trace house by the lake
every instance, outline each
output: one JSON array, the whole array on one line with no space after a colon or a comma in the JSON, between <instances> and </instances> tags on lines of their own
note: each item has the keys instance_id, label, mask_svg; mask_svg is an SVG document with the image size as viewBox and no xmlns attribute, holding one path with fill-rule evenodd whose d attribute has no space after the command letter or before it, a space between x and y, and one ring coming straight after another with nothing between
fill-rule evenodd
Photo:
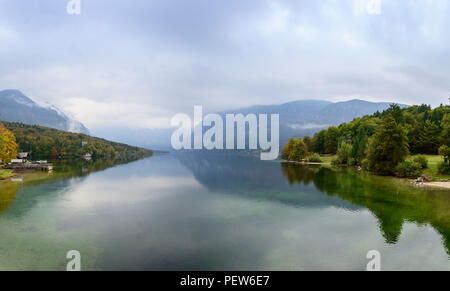
<instances>
[{"instance_id":1,"label":"house by the lake","mask_svg":"<svg viewBox=\"0 0 450 291\"><path fill-rule=\"evenodd\" d=\"M20 152L19 154L18 152L17 158L20 159L24 160L26 161L29 157L29 153L27 152Z\"/></svg>"},{"instance_id":2,"label":"house by the lake","mask_svg":"<svg viewBox=\"0 0 450 291\"><path fill-rule=\"evenodd\" d=\"M88 161L92 159L92 155L90 153L86 153L86 154L82 156L82 158Z\"/></svg>"}]
</instances>

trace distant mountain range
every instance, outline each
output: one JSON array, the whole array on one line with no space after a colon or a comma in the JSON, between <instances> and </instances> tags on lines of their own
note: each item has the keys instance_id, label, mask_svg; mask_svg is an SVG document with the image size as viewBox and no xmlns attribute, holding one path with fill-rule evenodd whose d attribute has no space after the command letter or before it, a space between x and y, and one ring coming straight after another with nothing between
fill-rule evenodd
<instances>
[{"instance_id":1,"label":"distant mountain range","mask_svg":"<svg viewBox=\"0 0 450 291\"><path fill-rule=\"evenodd\" d=\"M253 106L219 113L223 116L228 113L233 114L241 113L245 115L250 113L259 114L279 114L280 120L280 143L284 144L292 137L298 137L311 136L320 130L325 129L331 126L336 126L342 123L351 121L355 118L373 114L378 111L382 112L393 103L383 102L378 103L355 99L355 100L333 103L328 101L318 100L301 100L278 105ZM407 105L400 104L402 107Z\"/></svg>"},{"instance_id":2,"label":"distant mountain range","mask_svg":"<svg viewBox=\"0 0 450 291\"><path fill-rule=\"evenodd\" d=\"M280 143L284 145L290 137L302 137L307 135L311 136L323 129L353 120L353 119L387 109L391 103L384 102L378 103L360 100L353 100L335 103L321 100L301 100L278 105L260 105L219 112L225 118L226 113L235 114L240 113L246 115L250 113L259 114L280 114ZM29 124L34 124L67 131L89 134L88 129L81 123L75 120L52 105L43 106L38 104L17 90L5 90L0 92L0 121L19 122ZM106 139L142 147L166 150L171 150L170 141L173 129L132 129L125 126L121 127L112 127L106 126L102 128L97 128L90 134Z\"/></svg>"},{"instance_id":3,"label":"distant mountain range","mask_svg":"<svg viewBox=\"0 0 450 291\"><path fill-rule=\"evenodd\" d=\"M240 113L246 115L250 113L259 114L280 114L280 143L283 144L287 142L290 137L303 137L307 135L312 136L317 132L328 127L351 121L355 118L372 114L378 111L382 111L388 108L391 103L384 102L378 103L360 100L353 100L335 103L321 100L302 100L278 105L261 105L220 112L218 113L225 119L225 114L236 114ZM132 129L125 127L121 128L116 127L112 128L95 129L94 134L111 140L132 144L137 146L168 150L171 150L170 141L173 129L158 129L154 130L146 129Z\"/></svg>"},{"instance_id":4,"label":"distant mountain range","mask_svg":"<svg viewBox=\"0 0 450 291\"><path fill-rule=\"evenodd\" d=\"M0 92L0 121L17 122L28 124L34 124L71 132L89 134L88 129L81 123L75 120L54 106L50 105L40 105L38 104L18 90L5 90Z\"/></svg>"}]
</instances>

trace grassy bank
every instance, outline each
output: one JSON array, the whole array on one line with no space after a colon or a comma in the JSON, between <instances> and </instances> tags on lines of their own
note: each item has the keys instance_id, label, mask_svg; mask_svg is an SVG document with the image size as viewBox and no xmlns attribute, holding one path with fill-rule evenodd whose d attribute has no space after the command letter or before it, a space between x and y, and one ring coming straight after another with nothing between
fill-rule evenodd
<instances>
[{"instance_id":1,"label":"grassy bank","mask_svg":"<svg viewBox=\"0 0 450 291\"><path fill-rule=\"evenodd\" d=\"M320 158L323 164L331 164L332 160L336 158L338 156L336 155L322 155L324 156L320 156Z\"/></svg>"},{"instance_id":2,"label":"grassy bank","mask_svg":"<svg viewBox=\"0 0 450 291\"><path fill-rule=\"evenodd\" d=\"M12 170L0 169L0 179L3 179L8 178L13 176Z\"/></svg>"},{"instance_id":3,"label":"grassy bank","mask_svg":"<svg viewBox=\"0 0 450 291\"><path fill-rule=\"evenodd\" d=\"M427 158L428 162L428 168L424 170L424 174L425 174L434 181L450 181L450 175L443 175L438 173L437 168L439 163L443 162L443 157L438 155L423 155ZM336 158L338 156L334 155L325 155L320 157L321 161L322 159L322 164L331 164L332 160Z\"/></svg>"},{"instance_id":4,"label":"grassy bank","mask_svg":"<svg viewBox=\"0 0 450 291\"><path fill-rule=\"evenodd\" d=\"M450 181L450 175L443 175L438 173L437 168L438 164L442 162L443 162L443 157L438 155L425 155L428 161L428 168L424 171L424 175L425 174L435 181Z\"/></svg>"}]
</instances>

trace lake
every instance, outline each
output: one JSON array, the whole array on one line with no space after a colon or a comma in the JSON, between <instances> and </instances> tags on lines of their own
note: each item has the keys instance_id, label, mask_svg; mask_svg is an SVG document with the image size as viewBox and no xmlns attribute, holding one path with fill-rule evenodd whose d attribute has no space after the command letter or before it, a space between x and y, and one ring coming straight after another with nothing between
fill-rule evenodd
<instances>
[{"instance_id":1,"label":"lake","mask_svg":"<svg viewBox=\"0 0 450 291\"><path fill-rule=\"evenodd\" d=\"M0 270L66 270L68 250L78 250L81 254L82 270L365 270L368 262L366 255L369 250L378 250L381 254L381 266L383 270L450 270L450 190L416 188L403 180L376 176L350 169L336 169L328 167L288 164L272 161L261 161L246 154L228 154L224 152L203 154L185 153L161 155L125 164L114 165L106 162L72 163L56 163L54 173L37 173L23 175L22 181L0 181Z\"/></svg>"}]
</instances>

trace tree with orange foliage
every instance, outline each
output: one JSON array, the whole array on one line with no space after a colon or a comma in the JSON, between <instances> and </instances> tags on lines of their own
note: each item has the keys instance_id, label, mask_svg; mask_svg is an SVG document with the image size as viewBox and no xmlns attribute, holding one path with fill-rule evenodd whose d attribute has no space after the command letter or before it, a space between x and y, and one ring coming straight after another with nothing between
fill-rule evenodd
<instances>
[{"instance_id":1,"label":"tree with orange foliage","mask_svg":"<svg viewBox=\"0 0 450 291\"><path fill-rule=\"evenodd\" d=\"M17 145L15 136L7 129L0 123L0 160L4 163L10 162L12 158L13 159L17 157L17 153L18 145Z\"/></svg>"}]
</instances>

